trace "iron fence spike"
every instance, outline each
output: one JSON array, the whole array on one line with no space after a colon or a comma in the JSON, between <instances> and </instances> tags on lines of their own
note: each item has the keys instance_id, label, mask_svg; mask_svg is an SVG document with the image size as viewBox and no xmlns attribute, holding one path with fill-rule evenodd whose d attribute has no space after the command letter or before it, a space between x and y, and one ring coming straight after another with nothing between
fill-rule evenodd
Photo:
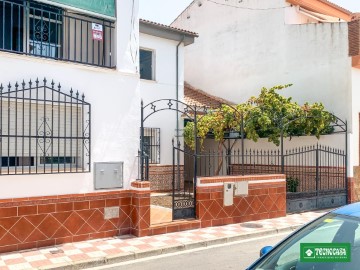
<instances>
[{"instance_id":1,"label":"iron fence spike","mask_svg":"<svg viewBox=\"0 0 360 270\"><path fill-rule=\"evenodd\" d=\"M82 100L86 99L85 98L84 92L82 95Z\"/></svg>"},{"instance_id":2,"label":"iron fence spike","mask_svg":"<svg viewBox=\"0 0 360 270\"><path fill-rule=\"evenodd\" d=\"M35 82L38 87L39 82L38 77L35 81Z\"/></svg>"},{"instance_id":3,"label":"iron fence spike","mask_svg":"<svg viewBox=\"0 0 360 270\"><path fill-rule=\"evenodd\" d=\"M23 90L24 89L26 85L25 81L23 79L22 86Z\"/></svg>"},{"instance_id":4,"label":"iron fence spike","mask_svg":"<svg viewBox=\"0 0 360 270\"><path fill-rule=\"evenodd\" d=\"M44 87L46 85L47 81L47 80L44 76L43 83L44 81Z\"/></svg>"}]
</instances>

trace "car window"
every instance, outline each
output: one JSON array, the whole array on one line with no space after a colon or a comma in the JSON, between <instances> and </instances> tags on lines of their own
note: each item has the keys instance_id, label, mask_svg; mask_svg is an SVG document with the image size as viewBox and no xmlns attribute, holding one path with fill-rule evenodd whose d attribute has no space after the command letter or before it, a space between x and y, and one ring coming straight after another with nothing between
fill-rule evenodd
<instances>
[{"instance_id":1,"label":"car window","mask_svg":"<svg viewBox=\"0 0 360 270\"><path fill-rule=\"evenodd\" d=\"M334 269L359 269L360 262L360 232L359 219L333 214L328 214L310 224L298 232L287 239L273 250L252 269L300 270L311 269L321 270ZM350 243L351 245L352 258L353 258L351 263L346 263L346 268L344 268L345 264L329 263L312 263L312 264L300 262L300 243Z\"/></svg>"},{"instance_id":2,"label":"car window","mask_svg":"<svg viewBox=\"0 0 360 270\"><path fill-rule=\"evenodd\" d=\"M288 249L284 251L277 262L277 266L281 266L285 265L290 262L295 260L299 260L300 256L300 243L331 243L334 238L336 233L344 222L343 220L325 219L319 226L314 228L315 229L288 247Z\"/></svg>"}]
</instances>

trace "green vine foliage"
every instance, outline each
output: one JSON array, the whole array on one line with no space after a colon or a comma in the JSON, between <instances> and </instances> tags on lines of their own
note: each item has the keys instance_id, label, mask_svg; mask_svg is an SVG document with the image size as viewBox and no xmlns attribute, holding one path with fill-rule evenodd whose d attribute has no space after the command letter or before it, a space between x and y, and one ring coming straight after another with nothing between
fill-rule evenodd
<instances>
[{"instance_id":1,"label":"green vine foliage","mask_svg":"<svg viewBox=\"0 0 360 270\"><path fill-rule=\"evenodd\" d=\"M313 135L318 138L324 134L329 134L334 131L331 123L336 120L334 115L326 111L322 103L316 103L312 104L306 103L301 106L295 102L293 102L291 97L287 98L277 93L281 90L290 87L292 84L275 86L269 89L263 87L258 97L252 97L246 102L235 106L236 110L227 105L223 105L219 108L212 111L205 115L199 116L197 120L197 127L198 137L201 145L210 132L212 133L216 141L220 143L224 142L224 133L228 131L240 131L241 116L244 120L244 129L246 138L256 142L260 138L268 138L268 142L273 142L277 147L280 143L281 130L283 130L284 137L289 137L307 135ZM185 143L193 149L195 146L194 136L195 128L193 122L189 122L184 129L184 135Z\"/></svg>"}]
</instances>

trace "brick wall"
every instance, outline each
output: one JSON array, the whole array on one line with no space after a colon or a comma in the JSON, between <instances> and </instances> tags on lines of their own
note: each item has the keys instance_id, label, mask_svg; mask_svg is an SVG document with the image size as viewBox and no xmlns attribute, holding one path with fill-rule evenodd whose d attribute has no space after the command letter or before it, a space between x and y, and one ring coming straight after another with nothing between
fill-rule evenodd
<instances>
[{"instance_id":1,"label":"brick wall","mask_svg":"<svg viewBox=\"0 0 360 270\"><path fill-rule=\"evenodd\" d=\"M348 23L349 27L348 26L349 36L349 56L355 56L360 55L360 19L358 19Z\"/></svg>"},{"instance_id":2,"label":"brick wall","mask_svg":"<svg viewBox=\"0 0 360 270\"><path fill-rule=\"evenodd\" d=\"M173 166L171 165L150 165L149 168L149 173L150 189L153 191L171 191L172 189L172 184ZM184 168L182 164L180 167L181 186L183 186L184 182Z\"/></svg>"},{"instance_id":3,"label":"brick wall","mask_svg":"<svg viewBox=\"0 0 360 270\"><path fill-rule=\"evenodd\" d=\"M348 203L360 202L360 166L355 166L354 169L354 176L348 178Z\"/></svg>"},{"instance_id":4,"label":"brick wall","mask_svg":"<svg viewBox=\"0 0 360 270\"><path fill-rule=\"evenodd\" d=\"M128 234L141 235L140 230L144 228L148 228L150 223L150 195L149 182L146 186L135 186L133 190L107 192L84 194L53 196L30 198L0 200L0 253L25 249L62 244L68 242L73 242ZM105 216L105 209L112 210L119 216Z\"/></svg>"},{"instance_id":5,"label":"brick wall","mask_svg":"<svg viewBox=\"0 0 360 270\"><path fill-rule=\"evenodd\" d=\"M196 211L202 227L214 226L251 221L270 218L281 217L286 215L286 190L285 175L256 175L258 176L215 177L201 178L197 190L197 198ZM230 182L245 181L243 180L249 180L249 194L245 197L234 197L234 204L231 206L223 206L223 182Z\"/></svg>"}]
</instances>

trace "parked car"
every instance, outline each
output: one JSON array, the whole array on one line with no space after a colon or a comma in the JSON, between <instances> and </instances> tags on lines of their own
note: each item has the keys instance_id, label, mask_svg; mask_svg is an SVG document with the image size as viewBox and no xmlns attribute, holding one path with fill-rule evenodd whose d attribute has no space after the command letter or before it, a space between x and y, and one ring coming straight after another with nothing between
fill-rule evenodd
<instances>
[{"instance_id":1,"label":"parked car","mask_svg":"<svg viewBox=\"0 0 360 270\"><path fill-rule=\"evenodd\" d=\"M284 239L273 247L266 246L260 250L260 258L247 268L247 270L268 270L272 269L279 270L343 270L360 269L360 203L355 203L334 210L322 216L307 224ZM309 262L300 259L300 243L331 243L330 246L336 243L349 243L350 251L350 262Z\"/></svg>"}]
</instances>

